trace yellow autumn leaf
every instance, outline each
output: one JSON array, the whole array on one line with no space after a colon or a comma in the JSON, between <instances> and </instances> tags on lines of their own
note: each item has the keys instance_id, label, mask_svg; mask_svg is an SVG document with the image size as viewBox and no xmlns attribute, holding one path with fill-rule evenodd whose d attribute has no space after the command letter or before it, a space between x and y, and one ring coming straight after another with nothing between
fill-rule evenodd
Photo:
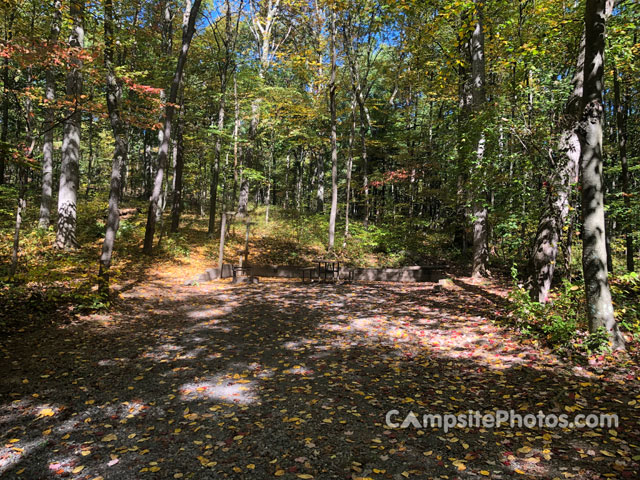
<instances>
[{"instance_id":1,"label":"yellow autumn leaf","mask_svg":"<svg viewBox=\"0 0 640 480\"><path fill-rule=\"evenodd\" d=\"M314 477L312 475L308 474L298 474L297 477L303 479L313 479Z\"/></svg>"},{"instance_id":2,"label":"yellow autumn leaf","mask_svg":"<svg viewBox=\"0 0 640 480\"><path fill-rule=\"evenodd\" d=\"M109 442L117 440L117 436L114 434L108 434L101 439L102 442Z\"/></svg>"},{"instance_id":3,"label":"yellow autumn leaf","mask_svg":"<svg viewBox=\"0 0 640 480\"><path fill-rule=\"evenodd\" d=\"M85 467L81 465L76 467L72 470L72 473L76 474L81 472L84 468Z\"/></svg>"},{"instance_id":4,"label":"yellow autumn leaf","mask_svg":"<svg viewBox=\"0 0 640 480\"><path fill-rule=\"evenodd\" d=\"M483 470L479 472L481 475L485 476L489 476L490 474L490 472L486 470Z\"/></svg>"}]
</instances>

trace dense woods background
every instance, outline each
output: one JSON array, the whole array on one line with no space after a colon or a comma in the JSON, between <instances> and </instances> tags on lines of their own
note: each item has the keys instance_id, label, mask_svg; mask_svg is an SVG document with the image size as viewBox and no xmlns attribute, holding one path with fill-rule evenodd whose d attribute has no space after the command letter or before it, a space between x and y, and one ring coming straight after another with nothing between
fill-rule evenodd
<instances>
[{"instance_id":1,"label":"dense woods background","mask_svg":"<svg viewBox=\"0 0 640 480\"><path fill-rule=\"evenodd\" d=\"M126 1L25 1L0 4L0 111L0 253L6 312L16 307L16 291L41 299L44 292L76 291L76 302L89 308L107 304L111 271L118 279L156 261L200 256L203 263L214 264L222 212L233 212L227 254L234 260L243 247L245 220L256 221L254 262L302 264L329 252L354 265L400 265L447 262L462 266L478 278L513 271L515 304L523 327L565 345L575 340L575 331L585 327L617 348L624 348L623 334L638 333L638 279L634 273L639 253L640 59L640 7L636 1L498 0L414 1L322 0Z\"/></svg>"}]
</instances>

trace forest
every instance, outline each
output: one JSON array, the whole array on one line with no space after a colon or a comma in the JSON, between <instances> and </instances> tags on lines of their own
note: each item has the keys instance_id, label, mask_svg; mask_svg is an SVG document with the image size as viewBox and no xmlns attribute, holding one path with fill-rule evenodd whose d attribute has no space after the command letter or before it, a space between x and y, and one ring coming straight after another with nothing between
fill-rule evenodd
<instances>
[{"instance_id":1,"label":"forest","mask_svg":"<svg viewBox=\"0 0 640 480\"><path fill-rule=\"evenodd\" d=\"M640 473L639 419L640 289L640 4L635 0L23 0L2 0L0 8L0 355L6 375L0 382L0 478L308 478L391 479L416 478L636 478ZM507 406L526 413L614 412L621 425L612 428L512 430L390 428L384 412L409 410L417 414L492 411Z\"/></svg>"}]
</instances>

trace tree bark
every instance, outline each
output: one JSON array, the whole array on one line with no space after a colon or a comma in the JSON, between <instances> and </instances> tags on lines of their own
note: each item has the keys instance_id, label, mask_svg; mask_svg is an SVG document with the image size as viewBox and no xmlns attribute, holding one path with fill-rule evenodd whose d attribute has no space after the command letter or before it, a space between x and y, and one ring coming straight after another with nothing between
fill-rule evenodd
<instances>
[{"instance_id":1,"label":"tree bark","mask_svg":"<svg viewBox=\"0 0 640 480\"><path fill-rule=\"evenodd\" d=\"M369 111L366 105L366 94L364 93L366 80L362 78L358 61L358 55L352 48L353 36L350 28L343 26L342 33L343 31L344 49L350 71L352 86L359 109L360 119L360 141L362 165L363 177L364 211L364 217L363 222L366 227L369 221L371 206L370 208L368 169L368 154L366 142L366 137L367 133L371 128L371 120Z\"/></svg>"},{"instance_id":2,"label":"tree bark","mask_svg":"<svg viewBox=\"0 0 640 480\"><path fill-rule=\"evenodd\" d=\"M336 47L335 43L336 39L336 26L334 6L330 5L330 44L331 70L329 86L329 105L331 121L331 172L332 184L331 207L329 221L329 233L328 246L329 250L333 250L335 241L335 233L338 202L338 158L337 135L336 89L336 76L337 62Z\"/></svg>"},{"instance_id":3,"label":"tree bark","mask_svg":"<svg viewBox=\"0 0 640 480\"><path fill-rule=\"evenodd\" d=\"M226 95L229 70L233 62L233 56L235 48L235 40L237 33L238 24L236 21L235 30L232 27L232 15L230 1L226 0L225 5L226 10L225 15L225 34L222 42L224 46L224 59L219 65L220 87L220 100L217 125L217 132L215 146L215 158L212 166L210 190L210 207L208 229L208 234L213 235L215 228L215 214L217 206L217 193L220 174L220 168L222 149L222 142L224 126L226 101Z\"/></svg>"},{"instance_id":4,"label":"tree bark","mask_svg":"<svg viewBox=\"0 0 640 480\"><path fill-rule=\"evenodd\" d=\"M602 172L603 163L602 142L603 103L602 96L604 74L605 20L606 0L587 0L585 11L585 47L584 90L581 104L582 114L580 127L582 188L583 238L583 251L582 260L590 331L594 332L601 328L605 328L609 336L613 349L625 349L625 342L615 319L608 280L606 262L605 231Z\"/></svg>"},{"instance_id":5,"label":"tree bark","mask_svg":"<svg viewBox=\"0 0 640 480\"><path fill-rule=\"evenodd\" d=\"M0 131L0 141L3 147L1 152L0 153L0 185L5 184L5 174L7 159L5 158L7 149L3 148L7 145L8 134L9 112L9 100L11 80L9 69L9 56L5 56L3 60L3 88L2 111L2 123ZM5 43L8 45L12 37L12 33L13 23L15 16L16 9L13 9L10 15L5 32Z\"/></svg>"},{"instance_id":6,"label":"tree bark","mask_svg":"<svg viewBox=\"0 0 640 480\"><path fill-rule=\"evenodd\" d=\"M112 162L108 213L105 236L103 243L98 277L99 293L104 299L109 297L109 273L116 236L119 226L119 203L121 192L121 178L123 165L127 163L128 146L124 124L122 120L120 109L122 94L122 85L116 80L114 61L114 49L113 4L112 0L105 0L104 5L105 12L104 23L105 46L104 55L104 61L106 73L106 100L111 128L114 136L115 146Z\"/></svg>"},{"instance_id":7,"label":"tree bark","mask_svg":"<svg viewBox=\"0 0 640 480\"><path fill-rule=\"evenodd\" d=\"M23 219L23 215L27 205L26 198L26 191L27 173L25 167L20 167L18 174L19 181L18 198L13 243L9 278L13 279L17 271L18 263L21 226Z\"/></svg>"},{"instance_id":8,"label":"tree bark","mask_svg":"<svg viewBox=\"0 0 640 480\"><path fill-rule=\"evenodd\" d=\"M487 276L489 255L488 242L488 209L486 199L487 193L485 189L481 187L475 192L473 206L473 254L472 277L479 278ZM473 109L476 114L480 112L486 102L485 83L485 59L483 13L481 3L476 3L476 22L470 45L471 51L472 79L471 92ZM483 164L486 145L486 138L484 132L481 132L477 144L476 153L477 169L484 173L485 168Z\"/></svg>"},{"instance_id":9,"label":"tree bark","mask_svg":"<svg viewBox=\"0 0 640 480\"><path fill-rule=\"evenodd\" d=\"M158 211L160 207L164 175L164 170L166 169L173 118L175 109L174 105L176 101L183 74L188 52L195 29L195 22L200 8L201 0L195 0L191 5L191 0L187 0L183 20L183 27L182 44L175 73L172 82L170 92L165 109L165 114L162 140L159 147L157 158L158 169L155 178L152 194L150 199L143 250L144 254L151 254L153 249L153 242L155 231Z\"/></svg>"},{"instance_id":10,"label":"tree bark","mask_svg":"<svg viewBox=\"0 0 640 480\"><path fill-rule=\"evenodd\" d=\"M213 235L215 228L217 201L217 195L220 171L220 163L222 147L222 136L224 127L225 105L226 77L226 72L221 77L222 86L221 87L221 96L218 114L217 133L214 151L215 151L215 157L211 169L210 198L210 204L208 230L208 235Z\"/></svg>"},{"instance_id":11,"label":"tree bark","mask_svg":"<svg viewBox=\"0 0 640 480\"><path fill-rule=\"evenodd\" d=\"M182 196L183 190L184 151L184 141L183 137L184 125L184 105L181 104L179 119L176 129L175 148L175 165L173 182L171 218L170 233L178 232L183 200Z\"/></svg>"},{"instance_id":12,"label":"tree bark","mask_svg":"<svg viewBox=\"0 0 640 480\"><path fill-rule=\"evenodd\" d=\"M553 173L547 185L545 208L539 222L532 257L533 269L531 297L541 303L546 303L553 280L560 240L565 223L570 210L570 203L572 187L578 180L581 147L577 132L580 101L582 97L584 82L585 48L585 36L584 31L581 40L575 74L572 81L573 89L565 107L563 121L567 126L560 136L558 147L558 154L549 156L555 163Z\"/></svg>"},{"instance_id":13,"label":"tree bark","mask_svg":"<svg viewBox=\"0 0 640 480\"><path fill-rule=\"evenodd\" d=\"M355 138L356 122L356 106L355 91L351 103L351 122L348 140L348 156L347 160L346 183L345 218L345 227L343 244L343 248L346 248L349 235L349 217L350 211L351 189L351 184L353 160L353 143Z\"/></svg>"},{"instance_id":14,"label":"tree bark","mask_svg":"<svg viewBox=\"0 0 640 480\"><path fill-rule=\"evenodd\" d=\"M67 76L66 94L67 100L73 103L73 110L65 122L64 129L58 203L58 228L55 247L62 249L76 248L78 245L76 237L76 224L77 194L79 179L80 138L81 134L81 109L79 105L83 88L82 69L82 62L78 57L72 59L72 67ZM69 46L80 50L84 45L84 0L73 0L70 4L70 13L73 23L72 32L69 39Z\"/></svg>"},{"instance_id":15,"label":"tree bark","mask_svg":"<svg viewBox=\"0 0 640 480\"><path fill-rule=\"evenodd\" d=\"M313 152L316 160L316 213L324 214L324 185L325 165L325 161L324 152Z\"/></svg>"},{"instance_id":16,"label":"tree bark","mask_svg":"<svg viewBox=\"0 0 640 480\"><path fill-rule=\"evenodd\" d=\"M56 85L55 72L53 65L49 65L46 72L45 96L47 107L45 111L45 116L43 142L42 179L41 199L39 221L39 227L46 229L50 226L50 217L52 197L53 175L53 146L55 119L55 110L52 105L55 101L55 89ZM50 47L56 47L58 40L61 26L62 10L62 4L61 0L54 1L51 30L48 43Z\"/></svg>"},{"instance_id":17,"label":"tree bark","mask_svg":"<svg viewBox=\"0 0 640 480\"><path fill-rule=\"evenodd\" d=\"M241 183L239 196L238 203L237 213L244 215L248 214L249 191L249 182L247 178L243 178Z\"/></svg>"}]
</instances>

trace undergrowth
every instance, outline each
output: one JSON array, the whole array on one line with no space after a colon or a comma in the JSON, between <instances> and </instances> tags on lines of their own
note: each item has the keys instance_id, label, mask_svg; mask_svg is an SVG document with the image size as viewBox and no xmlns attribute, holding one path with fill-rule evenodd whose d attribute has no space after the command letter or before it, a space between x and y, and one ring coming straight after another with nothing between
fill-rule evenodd
<instances>
[{"instance_id":1,"label":"undergrowth","mask_svg":"<svg viewBox=\"0 0 640 480\"><path fill-rule=\"evenodd\" d=\"M603 327L593 332L589 332L585 306L584 284L574 284L563 278L561 286L553 292L548 303L543 304L531 299L529 292L519 283L517 270L514 266L511 271L513 284L509 297L511 301L509 318L524 336L541 340L561 355L583 355L588 356L610 352L610 342L606 331ZM636 273L632 273L612 279L611 288L616 318L622 330L631 334L636 341L640 340L640 309L637 304L640 291L640 282Z\"/></svg>"}]
</instances>

